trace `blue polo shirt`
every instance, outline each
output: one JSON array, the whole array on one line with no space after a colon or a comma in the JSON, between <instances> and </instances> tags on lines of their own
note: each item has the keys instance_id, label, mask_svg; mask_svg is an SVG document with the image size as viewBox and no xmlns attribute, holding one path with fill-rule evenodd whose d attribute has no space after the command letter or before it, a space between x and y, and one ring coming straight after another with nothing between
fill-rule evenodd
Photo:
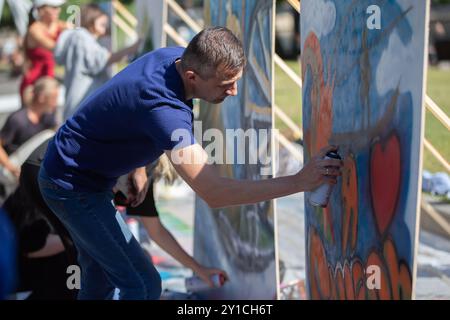
<instances>
[{"instance_id":1,"label":"blue polo shirt","mask_svg":"<svg viewBox=\"0 0 450 320\"><path fill-rule=\"evenodd\" d=\"M49 144L43 164L50 178L64 189L78 191L109 191L115 184L118 177L129 172L138 167L145 166L158 158L166 150L171 150L178 145L189 145L194 143L193 132L193 123L192 100L186 101L183 82L175 67L175 61L181 57L184 47L171 47L161 49L148 53L131 64L84 100L75 114L66 121ZM177 128L182 130L174 133Z\"/></svg>"}]
</instances>

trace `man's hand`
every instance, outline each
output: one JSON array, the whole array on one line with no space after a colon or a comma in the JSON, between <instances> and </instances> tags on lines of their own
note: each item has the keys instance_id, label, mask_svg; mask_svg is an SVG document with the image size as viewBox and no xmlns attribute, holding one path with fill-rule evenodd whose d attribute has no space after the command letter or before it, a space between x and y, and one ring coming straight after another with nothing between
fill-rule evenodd
<instances>
[{"instance_id":1,"label":"man's hand","mask_svg":"<svg viewBox=\"0 0 450 320\"><path fill-rule=\"evenodd\" d=\"M148 191L149 183L146 172L145 167L134 170L128 177L128 200L131 206L135 207L142 203L145 198L147 191Z\"/></svg>"},{"instance_id":2,"label":"man's hand","mask_svg":"<svg viewBox=\"0 0 450 320\"><path fill-rule=\"evenodd\" d=\"M323 160L323 157L330 151L336 151L338 147L331 146L327 146L319 151L302 169L296 176L303 185L306 191L310 191L315 189L324 183L332 184L332 185L337 183L337 177L342 175L341 169L343 162L337 159L331 159Z\"/></svg>"}]
</instances>

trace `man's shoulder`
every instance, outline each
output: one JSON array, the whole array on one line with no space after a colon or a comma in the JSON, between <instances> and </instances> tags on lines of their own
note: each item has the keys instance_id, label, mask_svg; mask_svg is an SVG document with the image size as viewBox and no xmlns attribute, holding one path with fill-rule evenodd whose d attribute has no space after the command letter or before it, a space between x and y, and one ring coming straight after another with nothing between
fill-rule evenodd
<instances>
[{"instance_id":1,"label":"man's shoulder","mask_svg":"<svg viewBox=\"0 0 450 320\"><path fill-rule=\"evenodd\" d=\"M154 50L153 52L158 53L164 55L170 56L174 56L181 55L185 50L185 48L180 46L173 46L169 47L166 47Z\"/></svg>"},{"instance_id":2,"label":"man's shoulder","mask_svg":"<svg viewBox=\"0 0 450 320\"><path fill-rule=\"evenodd\" d=\"M184 51L184 47L168 47L152 51L140 57L112 79L114 80L109 84L114 84L126 82L127 85L135 84L138 90L146 92L151 88L153 89L157 88L157 90L153 90L151 96L154 97L164 97L168 98L172 96L176 98L176 95L171 94L167 95L168 91L171 91L175 85L175 87L179 86L181 81L174 66L174 62L181 57Z\"/></svg>"},{"instance_id":3,"label":"man's shoulder","mask_svg":"<svg viewBox=\"0 0 450 320\"><path fill-rule=\"evenodd\" d=\"M184 47L163 47L165 48L160 48L149 52L145 54L140 58L143 60L152 60L161 62L162 65L165 60L170 60L175 59L181 57L185 49Z\"/></svg>"},{"instance_id":4,"label":"man's shoulder","mask_svg":"<svg viewBox=\"0 0 450 320\"><path fill-rule=\"evenodd\" d=\"M7 121L15 123L23 123L27 116L27 112L26 108L22 108L18 110L13 112L8 116L8 120Z\"/></svg>"},{"instance_id":5,"label":"man's shoulder","mask_svg":"<svg viewBox=\"0 0 450 320\"><path fill-rule=\"evenodd\" d=\"M11 131L12 130L22 129L26 124L26 116L27 118L26 110L27 109L23 108L22 109L15 111L8 116L6 121L2 128L2 132L5 132L5 130Z\"/></svg>"}]
</instances>

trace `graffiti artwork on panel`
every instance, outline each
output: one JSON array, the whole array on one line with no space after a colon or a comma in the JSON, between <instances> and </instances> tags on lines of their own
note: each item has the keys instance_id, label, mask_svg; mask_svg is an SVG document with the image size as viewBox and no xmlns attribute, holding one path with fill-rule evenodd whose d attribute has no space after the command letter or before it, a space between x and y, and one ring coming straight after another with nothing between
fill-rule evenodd
<instances>
[{"instance_id":1,"label":"graffiti artwork on panel","mask_svg":"<svg viewBox=\"0 0 450 320\"><path fill-rule=\"evenodd\" d=\"M225 269L231 279L221 290L211 291L205 295L209 298L257 299L272 299L276 297L277 287L276 272L274 228L274 206L272 200L252 205L239 206L220 209L210 209L201 199L197 197L194 239L194 256L204 264ZM247 60L247 65L242 78L238 83L238 95L227 99L219 105L201 103L200 116L203 133L212 128L219 130L226 137L226 132L242 129L244 133L249 129L268 132L272 127L272 111L273 95L272 91L273 63L273 20L274 0L212 0L205 2L205 24L211 26L225 26L232 30L243 43ZM215 155L222 154L229 159L223 164L216 165L222 176L243 179L259 180L271 177L271 164L263 165L268 161L250 161L256 156L251 145L246 145L245 152L237 147L233 139L226 139L223 149L211 153ZM256 143L264 152L266 160L270 160L271 150L270 136L259 135L249 143ZM203 145L208 152L208 137L203 136ZM246 161L238 161L244 154Z\"/></svg>"},{"instance_id":2,"label":"graffiti artwork on panel","mask_svg":"<svg viewBox=\"0 0 450 320\"><path fill-rule=\"evenodd\" d=\"M308 193L305 198L307 267L307 287L311 299L412 299L413 295L417 244L418 208L421 156L421 144L423 137L423 107L425 67L426 27L429 1L404 0L348 1L326 0L302 0L301 5L302 75L303 81L303 113L306 161L327 144L337 145L344 162L343 174L336 185L326 208L314 207L308 201Z\"/></svg>"}]
</instances>

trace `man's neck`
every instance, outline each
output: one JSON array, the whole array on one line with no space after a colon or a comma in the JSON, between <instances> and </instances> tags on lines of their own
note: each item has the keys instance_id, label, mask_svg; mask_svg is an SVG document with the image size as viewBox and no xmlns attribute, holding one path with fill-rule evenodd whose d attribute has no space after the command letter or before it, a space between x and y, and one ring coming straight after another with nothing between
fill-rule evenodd
<instances>
[{"instance_id":1,"label":"man's neck","mask_svg":"<svg viewBox=\"0 0 450 320\"><path fill-rule=\"evenodd\" d=\"M175 63L176 65L176 69L182 80L184 88L185 95L185 99L188 100L190 100L194 98L194 93L193 93L184 76L184 74L181 65L181 60L177 60Z\"/></svg>"},{"instance_id":2,"label":"man's neck","mask_svg":"<svg viewBox=\"0 0 450 320\"><path fill-rule=\"evenodd\" d=\"M27 111L27 115L30 121L35 124L39 122L41 118L44 113L41 107L34 105L30 105Z\"/></svg>"}]
</instances>

